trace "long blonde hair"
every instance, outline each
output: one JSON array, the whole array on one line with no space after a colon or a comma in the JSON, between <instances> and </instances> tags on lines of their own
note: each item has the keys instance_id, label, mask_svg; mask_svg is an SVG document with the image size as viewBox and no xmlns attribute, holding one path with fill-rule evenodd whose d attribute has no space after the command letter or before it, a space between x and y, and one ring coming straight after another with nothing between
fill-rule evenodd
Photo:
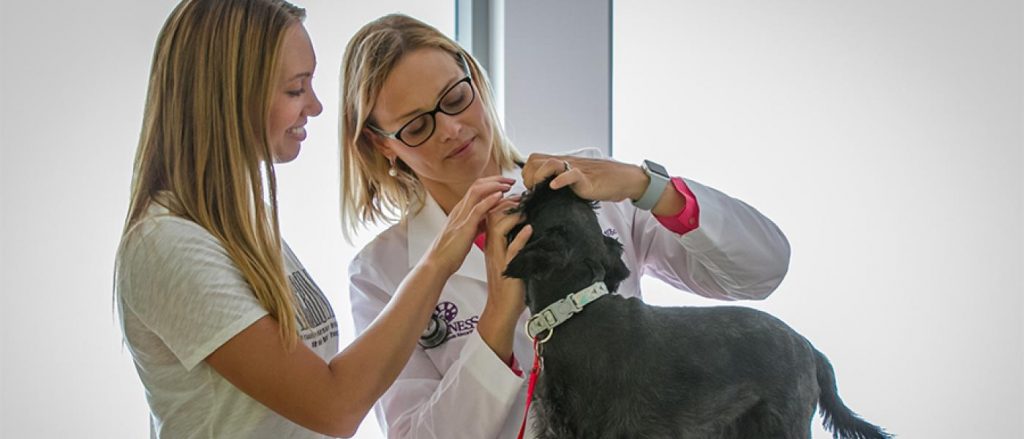
<instances>
[{"instance_id":1,"label":"long blonde hair","mask_svg":"<svg viewBox=\"0 0 1024 439\"><path fill-rule=\"evenodd\" d=\"M302 22L306 11L282 0L184 0L176 7L162 28L155 49L141 135L135 160L129 209L123 233L127 233L145 214L150 203L164 204L173 214L197 223L219 240L262 304L279 323L282 338L290 348L297 337L296 304L284 271L276 201L276 181L266 127L282 42L289 26Z\"/></svg>"},{"instance_id":2,"label":"long blonde hair","mask_svg":"<svg viewBox=\"0 0 1024 439\"><path fill-rule=\"evenodd\" d=\"M353 36L346 47L343 64L342 101L340 132L342 169L341 199L343 228L346 239L358 232L360 225L400 221L406 217L414 206L422 206L426 193L422 184L409 166L397 159L398 177L389 177L390 162L383 154L376 150L365 129L370 113L387 77L403 55L421 48L436 48L451 54L463 68L468 68L477 89L491 127L492 157L501 169L511 168L522 157L503 133L495 108L490 83L484 71L473 57L455 42L435 28L408 16L400 14L390 14L368 23Z\"/></svg>"}]
</instances>

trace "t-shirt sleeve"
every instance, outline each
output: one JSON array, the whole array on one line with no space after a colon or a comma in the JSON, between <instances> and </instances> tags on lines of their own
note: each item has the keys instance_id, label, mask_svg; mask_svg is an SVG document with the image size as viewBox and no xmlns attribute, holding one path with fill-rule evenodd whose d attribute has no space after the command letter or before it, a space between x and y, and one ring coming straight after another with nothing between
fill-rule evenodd
<instances>
[{"instance_id":1,"label":"t-shirt sleeve","mask_svg":"<svg viewBox=\"0 0 1024 439\"><path fill-rule=\"evenodd\" d=\"M124 306L138 317L145 326L161 339L187 370L191 370L221 345L260 318L268 314L256 298L241 273L215 237L196 224L179 218L167 216L144 220L125 236L118 256L117 279L117 293Z\"/></svg>"}]
</instances>

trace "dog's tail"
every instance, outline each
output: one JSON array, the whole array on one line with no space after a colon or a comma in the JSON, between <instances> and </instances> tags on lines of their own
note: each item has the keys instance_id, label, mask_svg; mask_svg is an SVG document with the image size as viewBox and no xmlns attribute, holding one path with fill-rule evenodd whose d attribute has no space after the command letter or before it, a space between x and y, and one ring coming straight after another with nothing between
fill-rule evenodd
<instances>
[{"instance_id":1,"label":"dog's tail","mask_svg":"<svg viewBox=\"0 0 1024 439\"><path fill-rule=\"evenodd\" d=\"M833 367L827 358L818 350L814 348L817 370L817 379L820 390L819 403L825 428L830 431L835 439L890 439L895 437L882 428L869 423L848 408L839 397Z\"/></svg>"}]
</instances>

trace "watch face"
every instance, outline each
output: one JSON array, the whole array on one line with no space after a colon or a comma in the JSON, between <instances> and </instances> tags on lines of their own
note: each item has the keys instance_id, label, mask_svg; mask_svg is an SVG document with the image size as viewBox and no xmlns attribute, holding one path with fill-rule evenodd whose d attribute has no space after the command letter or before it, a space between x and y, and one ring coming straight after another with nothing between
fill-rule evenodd
<instances>
[{"instance_id":1,"label":"watch face","mask_svg":"<svg viewBox=\"0 0 1024 439\"><path fill-rule=\"evenodd\" d=\"M660 175L666 178L669 178L668 174L665 168L659 164L645 159L644 164L647 169L653 173Z\"/></svg>"}]
</instances>

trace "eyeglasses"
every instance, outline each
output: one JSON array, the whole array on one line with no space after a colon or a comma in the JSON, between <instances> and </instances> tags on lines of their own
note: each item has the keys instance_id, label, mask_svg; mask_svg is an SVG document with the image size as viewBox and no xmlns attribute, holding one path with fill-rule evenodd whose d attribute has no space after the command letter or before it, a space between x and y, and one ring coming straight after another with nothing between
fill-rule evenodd
<instances>
[{"instance_id":1,"label":"eyeglasses","mask_svg":"<svg viewBox=\"0 0 1024 439\"><path fill-rule=\"evenodd\" d=\"M385 137L398 140L410 147L417 147L426 142L434 133L436 126L436 119L435 114L439 112L452 116L459 114L467 109L473 102L475 98L475 91L471 81L471 76L467 75L444 92L437 105L433 110L418 115L395 132L386 132L371 124L366 125L372 130Z\"/></svg>"}]
</instances>

